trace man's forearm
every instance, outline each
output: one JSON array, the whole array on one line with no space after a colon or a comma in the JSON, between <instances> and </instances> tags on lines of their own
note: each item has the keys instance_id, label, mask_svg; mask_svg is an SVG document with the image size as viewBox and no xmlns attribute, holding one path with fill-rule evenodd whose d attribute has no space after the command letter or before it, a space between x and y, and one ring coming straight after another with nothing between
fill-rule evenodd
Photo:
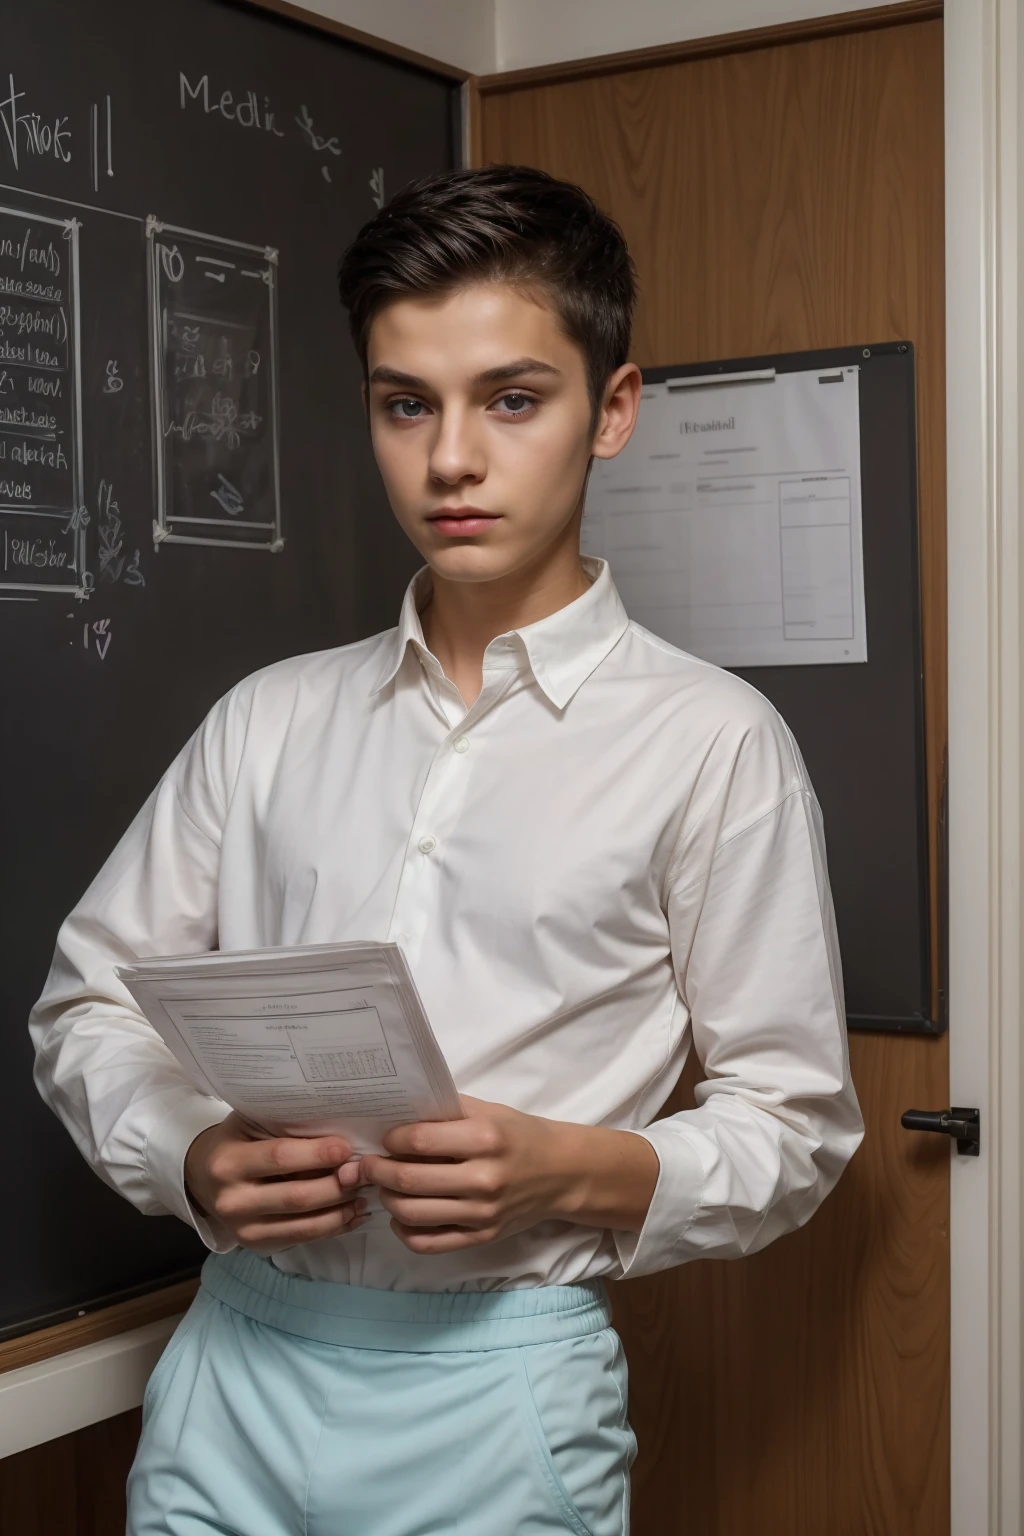
<instances>
[{"instance_id":1,"label":"man's forearm","mask_svg":"<svg viewBox=\"0 0 1024 1536\"><path fill-rule=\"evenodd\" d=\"M658 1154L647 1140L633 1132L563 1123L563 1151L565 1175L565 1189L554 1215L584 1225L622 1230L637 1233L641 1231L655 1190L660 1169Z\"/></svg>"}]
</instances>

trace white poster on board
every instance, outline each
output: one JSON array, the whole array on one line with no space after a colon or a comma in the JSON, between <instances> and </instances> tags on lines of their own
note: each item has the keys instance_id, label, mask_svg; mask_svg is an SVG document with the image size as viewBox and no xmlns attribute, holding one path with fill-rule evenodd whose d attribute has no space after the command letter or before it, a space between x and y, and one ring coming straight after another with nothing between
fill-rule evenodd
<instances>
[{"instance_id":1,"label":"white poster on board","mask_svg":"<svg viewBox=\"0 0 1024 1536\"><path fill-rule=\"evenodd\" d=\"M729 668L867 661L862 539L858 368L843 367L774 374L773 370L730 376L730 382L686 379L645 386L637 429L625 450L614 460L594 460L583 522L583 551L606 558L630 616L655 634L696 656Z\"/></svg>"}]
</instances>

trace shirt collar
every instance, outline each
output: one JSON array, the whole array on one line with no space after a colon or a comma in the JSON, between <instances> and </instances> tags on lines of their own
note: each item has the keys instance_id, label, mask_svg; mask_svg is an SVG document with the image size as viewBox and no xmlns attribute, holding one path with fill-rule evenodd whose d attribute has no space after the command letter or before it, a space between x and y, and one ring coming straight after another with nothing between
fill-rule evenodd
<instances>
[{"instance_id":1,"label":"shirt collar","mask_svg":"<svg viewBox=\"0 0 1024 1536\"><path fill-rule=\"evenodd\" d=\"M521 644L537 684L556 707L564 708L583 683L612 650L627 628L628 618L605 560L582 556L582 565L591 582L589 589L577 599L540 621L507 632L490 643L488 651L515 636ZM432 589L429 568L424 566L413 578L406 591L398 627L388 635L383 666L372 693L379 693L396 675L411 645L424 665L439 670L437 662L425 644L420 615Z\"/></svg>"}]
</instances>

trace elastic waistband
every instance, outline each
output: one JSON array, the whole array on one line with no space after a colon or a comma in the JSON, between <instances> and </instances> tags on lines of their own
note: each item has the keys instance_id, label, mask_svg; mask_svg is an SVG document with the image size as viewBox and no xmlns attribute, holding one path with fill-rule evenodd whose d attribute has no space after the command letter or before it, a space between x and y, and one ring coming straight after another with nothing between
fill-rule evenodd
<instances>
[{"instance_id":1,"label":"elastic waistband","mask_svg":"<svg viewBox=\"0 0 1024 1536\"><path fill-rule=\"evenodd\" d=\"M483 1292L397 1292L308 1279L280 1271L267 1259L241 1248L224 1255L209 1254L202 1268L202 1285L223 1303L257 1321L291 1334L334 1345L400 1352L425 1352L491 1350L554 1342L598 1331L610 1325L611 1307L603 1281Z\"/></svg>"}]
</instances>

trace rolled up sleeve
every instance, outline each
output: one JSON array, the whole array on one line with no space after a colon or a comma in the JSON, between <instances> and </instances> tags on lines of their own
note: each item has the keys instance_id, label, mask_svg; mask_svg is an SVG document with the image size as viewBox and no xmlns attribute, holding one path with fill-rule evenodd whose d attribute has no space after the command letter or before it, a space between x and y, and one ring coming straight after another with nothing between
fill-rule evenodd
<instances>
[{"instance_id":1,"label":"rolled up sleeve","mask_svg":"<svg viewBox=\"0 0 1024 1536\"><path fill-rule=\"evenodd\" d=\"M705 1077L696 1090L697 1108L656 1121L638 1132L656 1149L661 1167L654 1196L640 1235L615 1234L624 1274L646 1274L702 1256L734 1257L756 1251L781 1234L805 1223L832 1188L862 1139L863 1125L850 1073L837 936L826 871L821 813L810 788L793 787L769 811L722 838L699 876L678 879L667 900L676 979Z\"/></svg>"}]
</instances>

